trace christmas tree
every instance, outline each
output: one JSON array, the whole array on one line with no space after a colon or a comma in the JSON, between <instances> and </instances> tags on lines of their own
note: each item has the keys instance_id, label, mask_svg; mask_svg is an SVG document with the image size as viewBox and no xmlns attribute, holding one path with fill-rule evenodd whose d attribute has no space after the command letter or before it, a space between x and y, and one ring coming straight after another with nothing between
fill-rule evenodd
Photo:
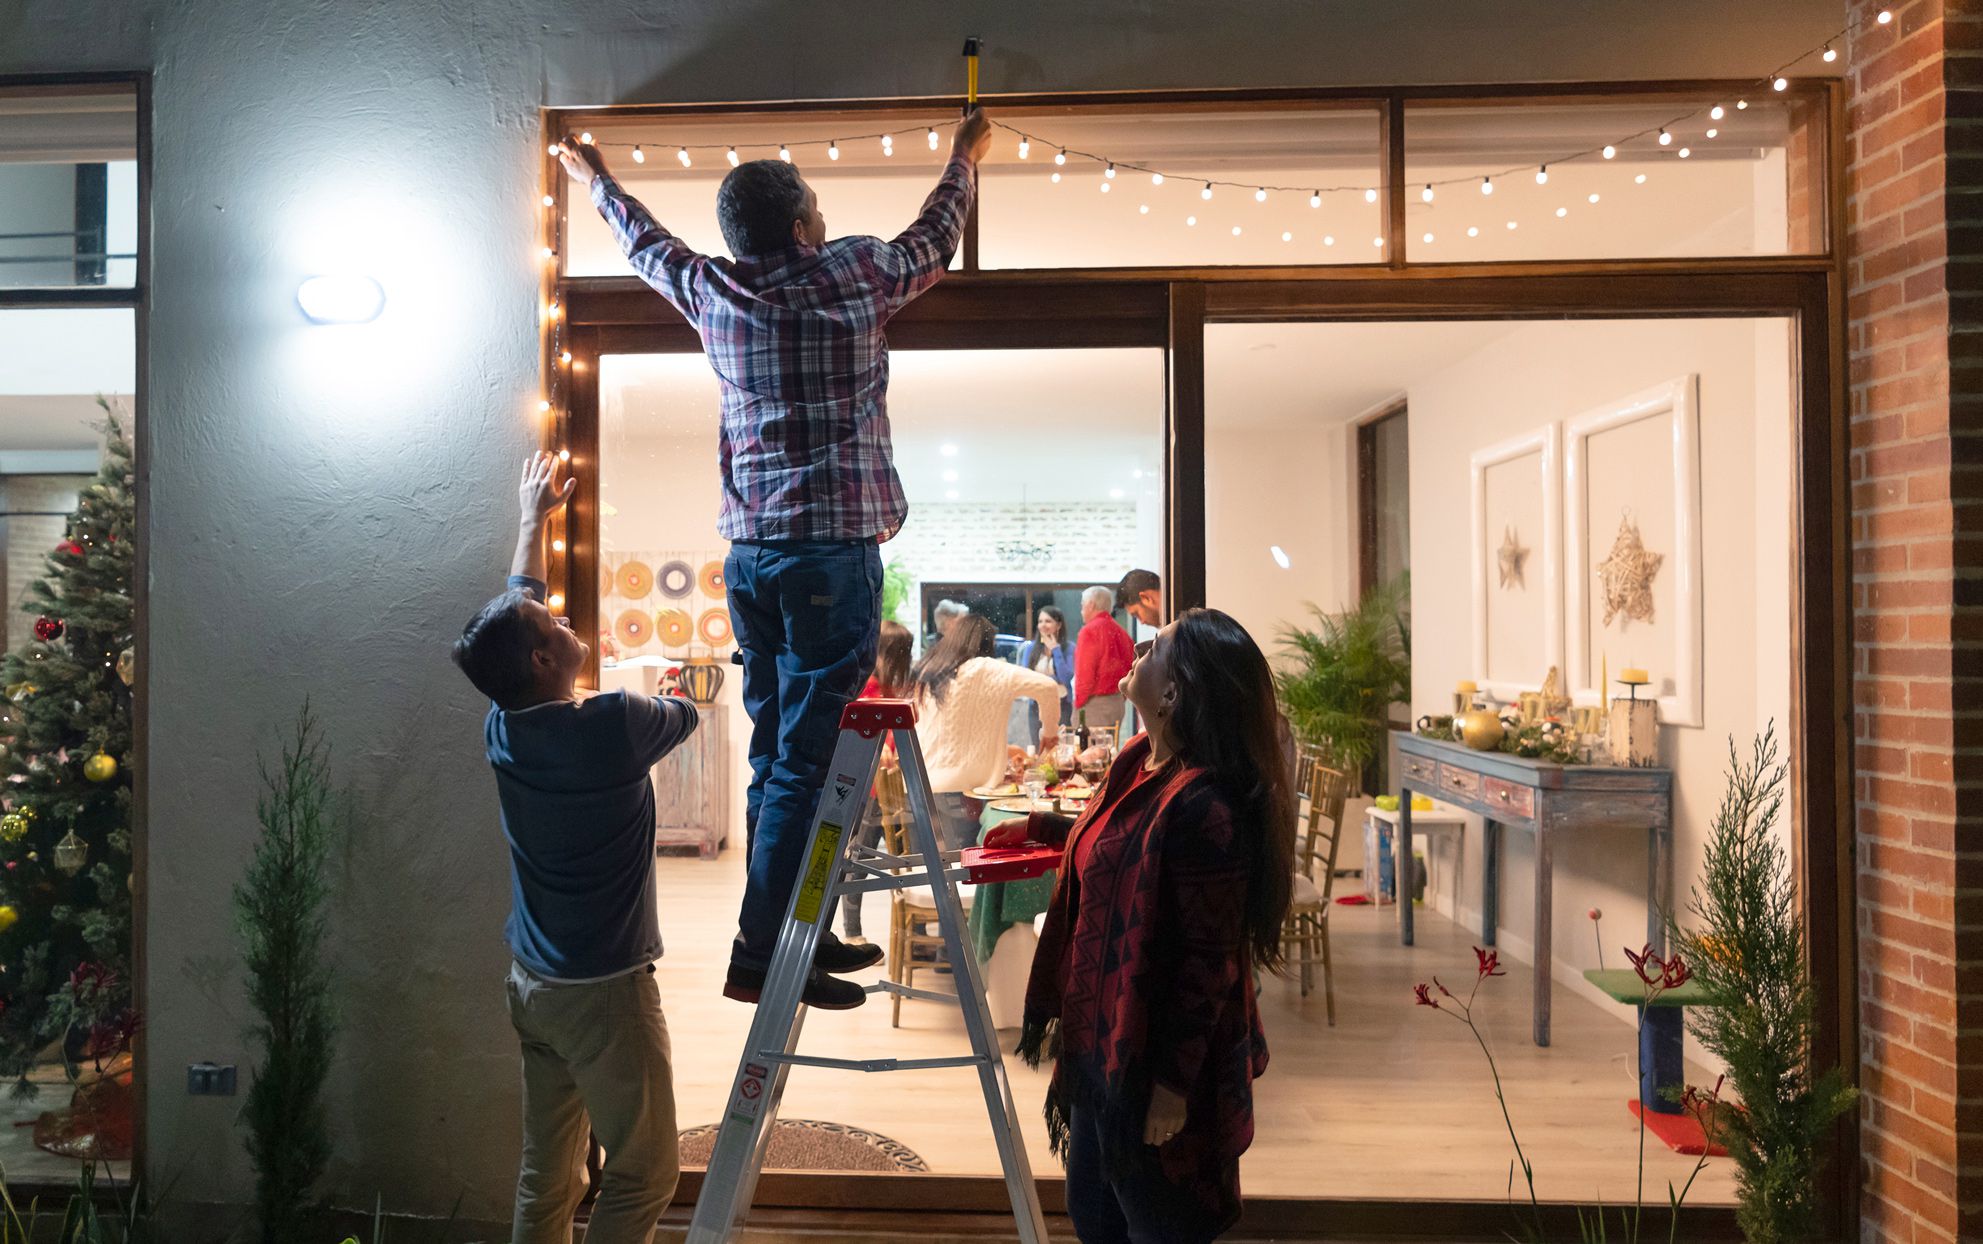
<instances>
[{"instance_id":1,"label":"christmas tree","mask_svg":"<svg viewBox=\"0 0 1983 1244\"><path fill-rule=\"evenodd\" d=\"M96 476L81 492L63 540L45 557L45 573L27 590L27 609L38 613L32 640L5 654L0 671L7 699L0 703L0 804L0 1072L28 1092L26 1074L49 1043L62 1038L65 1060L105 1059L127 1046L131 1032L131 789L134 512L132 451L125 419L103 400L104 460Z\"/></svg>"}]
</instances>

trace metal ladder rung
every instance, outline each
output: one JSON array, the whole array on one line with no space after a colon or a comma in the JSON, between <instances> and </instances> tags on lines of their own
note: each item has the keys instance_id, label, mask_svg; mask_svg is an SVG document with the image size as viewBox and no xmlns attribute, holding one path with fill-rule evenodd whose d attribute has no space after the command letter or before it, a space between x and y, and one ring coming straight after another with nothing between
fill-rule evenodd
<instances>
[{"instance_id":1,"label":"metal ladder rung","mask_svg":"<svg viewBox=\"0 0 1983 1244\"><path fill-rule=\"evenodd\" d=\"M888 890L898 891L920 886L929 886L933 884L927 870L919 868L914 872L895 873L841 882L836 889L839 894L876 892ZM959 867L945 868L939 875L940 879L954 883L969 883L969 870Z\"/></svg>"},{"instance_id":2,"label":"metal ladder rung","mask_svg":"<svg viewBox=\"0 0 1983 1244\"><path fill-rule=\"evenodd\" d=\"M758 1057L764 1062L831 1069L860 1071L872 1073L905 1070L917 1070L980 1066L988 1060L974 1055L911 1059L884 1058L880 1059L848 1059L766 1052L761 1052Z\"/></svg>"},{"instance_id":3,"label":"metal ladder rung","mask_svg":"<svg viewBox=\"0 0 1983 1244\"><path fill-rule=\"evenodd\" d=\"M961 1000L957 994L920 989L888 980L882 980L867 986L867 992L892 994L907 998L961 1005Z\"/></svg>"}]
</instances>

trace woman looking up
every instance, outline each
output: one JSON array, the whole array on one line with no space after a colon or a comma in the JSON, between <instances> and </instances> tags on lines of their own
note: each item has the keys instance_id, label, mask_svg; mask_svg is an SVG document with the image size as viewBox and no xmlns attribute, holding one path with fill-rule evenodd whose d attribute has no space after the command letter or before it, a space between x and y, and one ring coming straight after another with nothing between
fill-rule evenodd
<instances>
[{"instance_id":1,"label":"woman looking up","mask_svg":"<svg viewBox=\"0 0 1983 1244\"><path fill-rule=\"evenodd\" d=\"M1055 1061L1045 1109L1053 1146L1066 1165L1068 1211L1082 1241L1206 1241L1232 1226L1240 1212L1238 1162L1253 1136L1251 1082L1265 1070L1268 1054L1254 995L1253 969L1276 966L1291 887L1294 809L1268 662L1245 630L1222 612L1194 608L1142 646L1122 688L1149 727L1129 742L1077 822L1041 813L993 829L985 845L1009 846L1031 839L1064 846L1065 857L1033 965L1019 1053L1035 1066L1043 1056Z\"/></svg>"}]
</instances>

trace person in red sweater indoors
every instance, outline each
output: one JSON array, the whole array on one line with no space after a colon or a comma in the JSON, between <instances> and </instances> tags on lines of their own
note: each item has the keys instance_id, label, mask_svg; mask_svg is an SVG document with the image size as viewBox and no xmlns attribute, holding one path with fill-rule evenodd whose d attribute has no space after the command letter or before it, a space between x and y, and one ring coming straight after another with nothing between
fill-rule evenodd
<instances>
[{"instance_id":1,"label":"person in red sweater indoors","mask_svg":"<svg viewBox=\"0 0 1983 1244\"><path fill-rule=\"evenodd\" d=\"M1128 635L1109 613L1116 596L1111 588L1095 586L1083 591L1081 607L1084 622L1077 636L1074 681L1074 703L1076 712L1091 727L1114 728L1123 718L1124 700L1119 688L1134 659L1133 645Z\"/></svg>"},{"instance_id":2,"label":"person in red sweater indoors","mask_svg":"<svg viewBox=\"0 0 1983 1244\"><path fill-rule=\"evenodd\" d=\"M1137 660L1123 687L1150 729L1128 742L1078 821L1040 813L993 828L985 846L1017 846L1029 840L1063 846L1065 855L1031 972L1018 1053L1031 1064L1054 1059L1045 1112L1053 1147L1065 1163L1067 1210L1084 1244L1213 1240L1240 1216L1238 1165L1253 1136L1252 1082L1266 1070L1267 1050L1254 991L1254 971L1281 963L1280 931L1290 900L1295 809L1268 662L1245 629L1221 611L1194 608L1163 629Z\"/></svg>"}]
</instances>

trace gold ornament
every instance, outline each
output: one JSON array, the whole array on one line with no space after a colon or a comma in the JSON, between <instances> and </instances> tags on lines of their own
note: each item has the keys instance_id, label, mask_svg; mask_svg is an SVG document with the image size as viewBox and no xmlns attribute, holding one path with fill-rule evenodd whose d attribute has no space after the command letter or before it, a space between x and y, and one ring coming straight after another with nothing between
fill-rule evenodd
<instances>
[{"instance_id":1,"label":"gold ornament","mask_svg":"<svg viewBox=\"0 0 1983 1244\"><path fill-rule=\"evenodd\" d=\"M119 653L116 663L116 671L120 679L127 687L133 685L135 670L135 656L134 649L128 648Z\"/></svg>"},{"instance_id":2,"label":"gold ornament","mask_svg":"<svg viewBox=\"0 0 1983 1244\"><path fill-rule=\"evenodd\" d=\"M86 865L88 854L88 844L78 837L72 828L55 847L55 864L64 874L73 876Z\"/></svg>"},{"instance_id":3,"label":"gold ornament","mask_svg":"<svg viewBox=\"0 0 1983 1244\"><path fill-rule=\"evenodd\" d=\"M0 841L17 842L25 837L30 827L30 819L20 812L16 811L0 816Z\"/></svg>"},{"instance_id":4,"label":"gold ornament","mask_svg":"<svg viewBox=\"0 0 1983 1244\"><path fill-rule=\"evenodd\" d=\"M1496 750L1505 735L1505 728L1498 714L1491 710L1482 708L1469 711L1459 719L1462 740L1469 749L1484 751Z\"/></svg>"},{"instance_id":5,"label":"gold ornament","mask_svg":"<svg viewBox=\"0 0 1983 1244\"><path fill-rule=\"evenodd\" d=\"M0 932L4 932L18 922L19 914L16 908L11 905L0 905Z\"/></svg>"},{"instance_id":6,"label":"gold ornament","mask_svg":"<svg viewBox=\"0 0 1983 1244\"><path fill-rule=\"evenodd\" d=\"M84 776L91 782L101 783L109 781L115 777L118 771L118 764L115 758L104 752L100 751L86 759L83 768Z\"/></svg>"},{"instance_id":7,"label":"gold ornament","mask_svg":"<svg viewBox=\"0 0 1983 1244\"><path fill-rule=\"evenodd\" d=\"M1518 544L1514 528L1510 525L1504 529L1504 539L1497 552L1499 567L1499 586L1503 589L1514 588L1525 588L1524 573L1524 563L1531 550Z\"/></svg>"},{"instance_id":8,"label":"gold ornament","mask_svg":"<svg viewBox=\"0 0 1983 1244\"><path fill-rule=\"evenodd\" d=\"M9 699L16 703L22 702L35 693L37 689L31 682L24 681L5 686L5 692Z\"/></svg>"},{"instance_id":9,"label":"gold ornament","mask_svg":"<svg viewBox=\"0 0 1983 1244\"><path fill-rule=\"evenodd\" d=\"M1663 555L1650 553L1645 549L1637 524L1628 515L1621 518L1621 524L1610 554L1597 568L1604 596L1605 609L1601 625L1608 626L1621 611L1627 620L1651 623L1655 617L1651 583L1663 561Z\"/></svg>"}]
</instances>

